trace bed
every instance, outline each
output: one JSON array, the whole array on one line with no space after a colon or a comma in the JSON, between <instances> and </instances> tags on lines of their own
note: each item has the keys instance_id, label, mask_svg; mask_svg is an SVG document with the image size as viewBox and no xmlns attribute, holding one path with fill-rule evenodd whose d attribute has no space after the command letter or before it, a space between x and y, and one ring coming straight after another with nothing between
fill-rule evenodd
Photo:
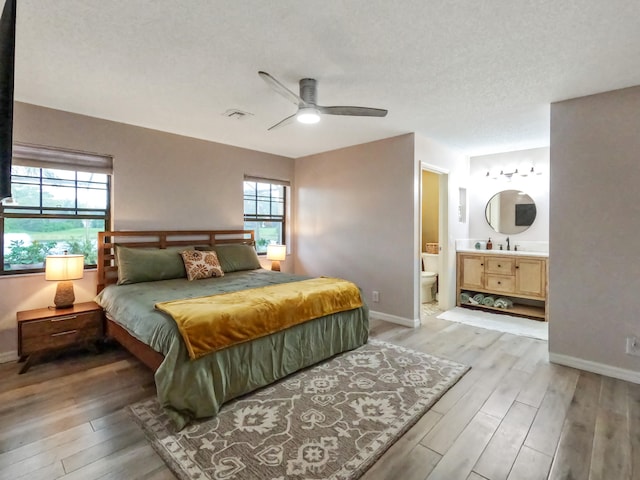
<instances>
[{"instance_id":1,"label":"bed","mask_svg":"<svg viewBox=\"0 0 640 480\"><path fill-rule=\"evenodd\" d=\"M299 287L310 278L260 268L254 245L254 231L236 230L195 231L122 231L100 232L98 238L98 295L95 300L106 310L106 335L114 339L154 371L158 399L180 430L193 419L215 416L225 402L267 385L296 371L366 343L368 336L368 309L364 303L359 307L315 318L260 337L192 358L189 344L185 342L173 317L155 308L156 304L211 296L243 294L250 289L266 289L285 284ZM178 252L191 249L217 252L225 276L190 281L174 273L163 262L174 261Z\"/></svg>"}]
</instances>

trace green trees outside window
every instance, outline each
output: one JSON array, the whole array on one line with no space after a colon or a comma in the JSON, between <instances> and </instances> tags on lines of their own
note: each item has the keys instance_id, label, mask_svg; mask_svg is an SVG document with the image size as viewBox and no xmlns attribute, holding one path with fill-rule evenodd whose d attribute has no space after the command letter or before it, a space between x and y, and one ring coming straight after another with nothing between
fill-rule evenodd
<instances>
[{"instance_id":1,"label":"green trees outside window","mask_svg":"<svg viewBox=\"0 0 640 480\"><path fill-rule=\"evenodd\" d=\"M41 271L46 254L85 254L85 265L95 265L97 261L97 233L109 227L110 205L110 176L106 174L13 165L12 170L12 202L0 206L1 238L2 273L18 273L26 271Z\"/></svg>"},{"instance_id":2,"label":"green trees outside window","mask_svg":"<svg viewBox=\"0 0 640 480\"><path fill-rule=\"evenodd\" d=\"M285 238L285 232L287 189L285 185L278 183L271 183L267 180L244 180L244 228L254 230L256 238L256 249L259 254L266 253L268 243L284 244Z\"/></svg>"}]
</instances>

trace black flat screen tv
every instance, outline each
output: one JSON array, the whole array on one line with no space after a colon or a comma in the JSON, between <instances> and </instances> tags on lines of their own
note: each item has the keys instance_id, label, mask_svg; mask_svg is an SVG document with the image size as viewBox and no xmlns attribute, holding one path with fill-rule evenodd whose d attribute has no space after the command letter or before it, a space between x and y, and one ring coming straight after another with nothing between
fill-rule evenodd
<instances>
[{"instance_id":1,"label":"black flat screen tv","mask_svg":"<svg viewBox=\"0 0 640 480\"><path fill-rule=\"evenodd\" d=\"M15 44L16 0L6 0L0 20L0 200L11 196L11 169L12 153L13 119L14 86Z\"/></svg>"}]
</instances>

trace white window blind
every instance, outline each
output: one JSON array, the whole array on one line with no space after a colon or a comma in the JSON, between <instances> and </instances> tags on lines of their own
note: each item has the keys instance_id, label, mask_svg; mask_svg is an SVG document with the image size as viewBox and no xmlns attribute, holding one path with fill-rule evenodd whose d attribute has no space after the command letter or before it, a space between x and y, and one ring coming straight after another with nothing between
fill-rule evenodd
<instances>
[{"instance_id":1,"label":"white window blind","mask_svg":"<svg viewBox=\"0 0 640 480\"><path fill-rule=\"evenodd\" d=\"M277 185L281 185L285 186L290 187L290 181L286 180L273 179L262 177L253 176L245 175L244 178L245 181L253 182L266 183Z\"/></svg>"},{"instance_id":2,"label":"white window blind","mask_svg":"<svg viewBox=\"0 0 640 480\"><path fill-rule=\"evenodd\" d=\"M13 145L13 157L12 162L16 165L40 168L46 168L62 170L73 170L96 173L109 174L113 174L113 157L109 155L70 150L42 146L22 144L17 143Z\"/></svg>"}]
</instances>

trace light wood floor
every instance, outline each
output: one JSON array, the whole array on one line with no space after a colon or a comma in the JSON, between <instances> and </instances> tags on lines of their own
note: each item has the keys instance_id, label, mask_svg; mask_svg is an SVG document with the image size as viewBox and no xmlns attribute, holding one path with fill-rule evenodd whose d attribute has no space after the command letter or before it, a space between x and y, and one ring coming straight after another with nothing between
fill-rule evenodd
<instances>
[{"instance_id":1,"label":"light wood floor","mask_svg":"<svg viewBox=\"0 0 640 480\"><path fill-rule=\"evenodd\" d=\"M372 320L372 337L469 364L473 367L442 399L365 474L363 480L392 479L397 480L570 479L640 480L640 386L548 363L546 342L447 322L429 316L417 330ZM130 420L122 407L154 394L153 375L126 352L114 348L98 355L84 353L33 366L25 375L18 375L16 363L0 365L0 479L73 479L176 479L148 444L139 428Z\"/></svg>"}]
</instances>

